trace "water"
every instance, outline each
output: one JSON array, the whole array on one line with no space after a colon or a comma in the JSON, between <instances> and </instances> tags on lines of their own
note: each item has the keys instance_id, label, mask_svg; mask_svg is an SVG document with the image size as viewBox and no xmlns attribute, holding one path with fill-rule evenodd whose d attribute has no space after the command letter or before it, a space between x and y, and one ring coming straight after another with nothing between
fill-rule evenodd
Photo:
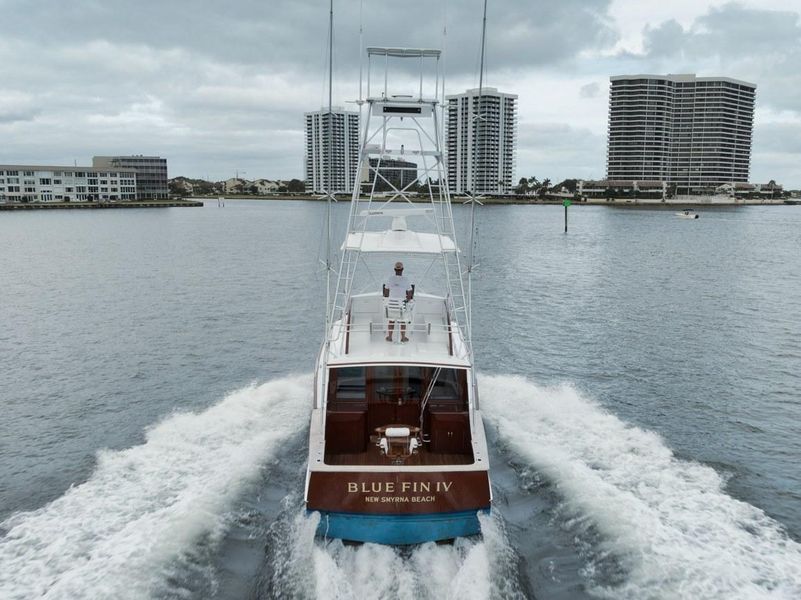
<instances>
[{"instance_id":1,"label":"water","mask_svg":"<svg viewBox=\"0 0 801 600\"><path fill-rule=\"evenodd\" d=\"M225 208L27 213L0 217L3 259L0 263L0 362L0 598L273 598L451 597L628 598L795 598L801 596L801 320L799 316L801 212L796 206L705 210L698 221L676 219L672 211L571 207L569 235L563 235L562 207L489 207L480 209L482 266L474 291L479 384L492 450L495 509L482 538L402 549L313 541L314 520L302 515L304 450L313 363L322 329L322 276L319 266L323 206L316 203L228 202Z\"/></svg>"}]
</instances>

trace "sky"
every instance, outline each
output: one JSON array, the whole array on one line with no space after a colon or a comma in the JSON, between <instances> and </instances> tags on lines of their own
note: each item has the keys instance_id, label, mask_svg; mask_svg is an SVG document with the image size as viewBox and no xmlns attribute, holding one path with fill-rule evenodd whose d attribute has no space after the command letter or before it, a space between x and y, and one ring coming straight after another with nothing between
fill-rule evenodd
<instances>
[{"instance_id":1,"label":"sky","mask_svg":"<svg viewBox=\"0 0 801 600\"><path fill-rule=\"evenodd\" d=\"M327 105L328 0L0 0L0 164L90 165L92 155L153 154L168 158L169 174L220 180L239 175L246 178L286 179L303 177L303 113ZM758 85L750 181L763 182L774 179L788 188L801 188L801 0L669 0L488 0L485 84L519 96L519 127L516 178L534 176L556 182L569 177L590 179L604 177L609 79L611 75L685 73L741 79ZM346 106L358 97L361 22L364 45L443 48L447 93L458 93L478 84L482 0L334 0L334 104Z\"/></svg>"}]
</instances>

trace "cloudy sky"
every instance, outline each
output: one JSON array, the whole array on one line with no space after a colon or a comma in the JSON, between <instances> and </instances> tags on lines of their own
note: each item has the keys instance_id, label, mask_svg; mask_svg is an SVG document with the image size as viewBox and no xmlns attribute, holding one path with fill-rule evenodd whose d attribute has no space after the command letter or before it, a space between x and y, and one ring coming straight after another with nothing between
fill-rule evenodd
<instances>
[{"instance_id":1,"label":"cloudy sky","mask_svg":"<svg viewBox=\"0 0 801 600\"><path fill-rule=\"evenodd\" d=\"M302 178L302 113L324 105L328 0L0 0L0 164L89 164L93 154L157 154L169 158L170 175L223 179L245 171L248 178ZM690 73L729 76L758 84L751 181L775 179L789 187L801 188L801 0L746 0L739 2L701 0L489 0L486 84L519 95L520 117L517 176L598 178L604 175L609 75L640 73ZM449 94L477 86L481 0L365 0L335 0L334 102L341 105L358 97L359 27L361 11L365 45L444 47Z\"/></svg>"}]
</instances>

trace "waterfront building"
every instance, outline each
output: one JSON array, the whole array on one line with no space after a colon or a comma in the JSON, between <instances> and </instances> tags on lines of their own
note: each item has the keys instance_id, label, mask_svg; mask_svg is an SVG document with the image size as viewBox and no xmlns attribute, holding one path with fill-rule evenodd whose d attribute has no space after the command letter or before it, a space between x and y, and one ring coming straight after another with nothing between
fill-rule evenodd
<instances>
[{"instance_id":1,"label":"waterfront building","mask_svg":"<svg viewBox=\"0 0 801 600\"><path fill-rule=\"evenodd\" d=\"M156 156L130 155L126 156L93 156L93 167L109 170L132 170L136 172L137 188L137 199L165 199L169 197L167 159Z\"/></svg>"},{"instance_id":2,"label":"waterfront building","mask_svg":"<svg viewBox=\"0 0 801 600\"><path fill-rule=\"evenodd\" d=\"M679 194L713 193L716 188L725 183L748 182L756 85L725 77L697 77L692 74L676 75L627 75L610 77L610 88L607 163L607 180L664 181Z\"/></svg>"},{"instance_id":3,"label":"waterfront building","mask_svg":"<svg viewBox=\"0 0 801 600\"><path fill-rule=\"evenodd\" d=\"M610 180L581 180L577 181L576 193L579 198L597 198L621 196L630 196L640 198L657 198L663 200L667 198L668 190L666 181L642 180Z\"/></svg>"},{"instance_id":4,"label":"waterfront building","mask_svg":"<svg viewBox=\"0 0 801 600\"><path fill-rule=\"evenodd\" d=\"M390 191L394 188L398 190L402 190L418 179L418 164L401 159L369 158L369 168L365 165L363 171L361 181L367 185L368 191L372 189L378 192ZM378 171L378 179L372 187Z\"/></svg>"},{"instance_id":5,"label":"waterfront building","mask_svg":"<svg viewBox=\"0 0 801 600\"><path fill-rule=\"evenodd\" d=\"M252 185L252 182L242 178L236 177L234 178L229 178L223 182L223 192L229 194L245 194L249 193L249 189Z\"/></svg>"},{"instance_id":6,"label":"waterfront building","mask_svg":"<svg viewBox=\"0 0 801 600\"><path fill-rule=\"evenodd\" d=\"M448 182L451 193L464 193L472 191L483 194L508 194L513 187L516 156L517 134L517 95L500 92L495 88L483 88L479 101L479 89L470 89L462 94L447 96L446 113L446 139Z\"/></svg>"},{"instance_id":7,"label":"waterfront building","mask_svg":"<svg viewBox=\"0 0 801 600\"><path fill-rule=\"evenodd\" d=\"M307 192L316 192L351 193L356 179L358 163L359 141L359 113L335 107L330 113L327 109L305 113L306 143L304 167L305 175L305 188Z\"/></svg>"},{"instance_id":8,"label":"waterfront building","mask_svg":"<svg viewBox=\"0 0 801 600\"><path fill-rule=\"evenodd\" d=\"M137 185L136 172L130 169L110 169L90 167L25 165L0 165L0 202L57 202L137 200Z\"/></svg>"}]
</instances>

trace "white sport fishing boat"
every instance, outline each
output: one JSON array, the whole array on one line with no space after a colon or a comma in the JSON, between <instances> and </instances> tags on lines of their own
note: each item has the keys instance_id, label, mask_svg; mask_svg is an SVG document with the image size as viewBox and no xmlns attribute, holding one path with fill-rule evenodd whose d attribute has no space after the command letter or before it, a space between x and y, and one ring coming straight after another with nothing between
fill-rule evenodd
<instances>
[{"instance_id":1,"label":"white sport fishing boat","mask_svg":"<svg viewBox=\"0 0 801 600\"><path fill-rule=\"evenodd\" d=\"M316 365L314 405L311 417L305 499L307 511L321 513L318 535L352 541L410 545L480 533L479 513L490 511L491 495L487 446L476 385L471 338L469 266L472 251L464 262L457 244L442 147L442 104L438 98L441 80L439 49L368 48L367 100L358 171L361 180L354 188L346 233L340 249L336 283L330 287L326 334ZM419 88L401 96L390 94L388 76L391 63L404 62L398 73L420 67ZM370 73L373 61L383 68L380 93L371 96ZM404 267L399 280L391 275L400 261ZM411 193L416 181L424 182L424 192ZM403 170L414 170L418 178L397 176ZM418 167L405 166L398 159L417 161Z\"/></svg>"},{"instance_id":2,"label":"white sport fishing boat","mask_svg":"<svg viewBox=\"0 0 801 600\"><path fill-rule=\"evenodd\" d=\"M698 213L695 213L693 209L686 209L682 211L674 213L677 217L681 218L690 219L698 219L699 217Z\"/></svg>"}]
</instances>

